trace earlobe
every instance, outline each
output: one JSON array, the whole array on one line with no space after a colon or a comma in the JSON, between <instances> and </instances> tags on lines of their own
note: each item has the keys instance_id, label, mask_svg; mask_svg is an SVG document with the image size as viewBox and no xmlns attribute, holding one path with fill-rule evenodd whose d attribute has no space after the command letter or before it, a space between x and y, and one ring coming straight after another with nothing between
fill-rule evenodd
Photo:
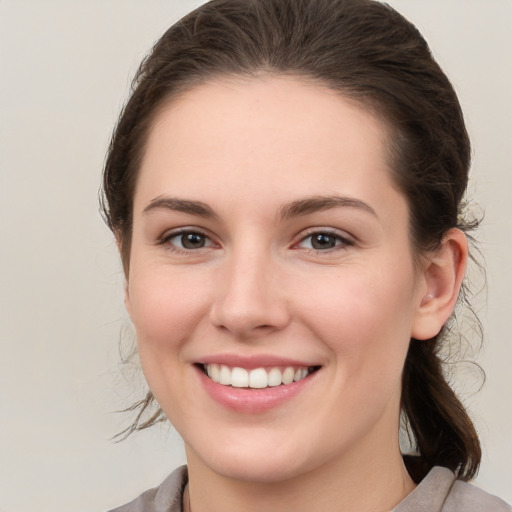
<instances>
[{"instance_id":1,"label":"earlobe","mask_svg":"<svg viewBox=\"0 0 512 512\"><path fill-rule=\"evenodd\" d=\"M437 335L452 313L456 303L466 268L468 253L468 247L467 240L463 232L455 228L448 231L444 237L439 248L427 255L424 269L421 277L426 283L426 293L422 296L418 305L412 328L411 337L422 340L429 339Z\"/></svg>"}]
</instances>

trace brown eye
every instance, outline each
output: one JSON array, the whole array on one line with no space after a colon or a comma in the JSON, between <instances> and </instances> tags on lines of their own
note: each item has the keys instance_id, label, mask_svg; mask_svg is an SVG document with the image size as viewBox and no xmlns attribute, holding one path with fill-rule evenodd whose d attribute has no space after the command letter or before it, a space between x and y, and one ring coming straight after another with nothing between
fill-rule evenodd
<instances>
[{"instance_id":1,"label":"brown eye","mask_svg":"<svg viewBox=\"0 0 512 512\"><path fill-rule=\"evenodd\" d=\"M201 248L205 246L205 236L199 233L187 233L181 235L181 243L184 248L189 249L194 249Z\"/></svg>"},{"instance_id":2,"label":"brown eye","mask_svg":"<svg viewBox=\"0 0 512 512\"><path fill-rule=\"evenodd\" d=\"M172 235L167 238L167 242L171 245L178 249L193 250L211 246L213 245L211 241L207 236L202 233L193 231L182 231L182 232Z\"/></svg>"},{"instance_id":3,"label":"brown eye","mask_svg":"<svg viewBox=\"0 0 512 512\"><path fill-rule=\"evenodd\" d=\"M354 242L336 233L326 232L318 231L320 232L313 232L302 239L299 244L299 247L316 251L326 251L337 248L344 248L353 245Z\"/></svg>"},{"instance_id":4,"label":"brown eye","mask_svg":"<svg viewBox=\"0 0 512 512\"><path fill-rule=\"evenodd\" d=\"M311 236L311 244L312 248L317 250L328 249L335 247L339 241L337 238L332 235L324 233L319 233Z\"/></svg>"}]
</instances>

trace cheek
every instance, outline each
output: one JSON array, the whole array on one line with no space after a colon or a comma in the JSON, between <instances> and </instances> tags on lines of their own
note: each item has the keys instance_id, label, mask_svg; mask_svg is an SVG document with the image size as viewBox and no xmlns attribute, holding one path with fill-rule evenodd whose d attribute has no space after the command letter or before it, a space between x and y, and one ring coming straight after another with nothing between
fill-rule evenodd
<instances>
[{"instance_id":1,"label":"cheek","mask_svg":"<svg viewBox=\"0 0 512 512\"><path fill-rule=\"evenodd\" d=\"M145 377L150 389L160 405L176 427L186 418L189 413L182 404L191 403L194 399L189 388L183 385L186 380L187 364L183 364L186 360L187 343L193 333L204 320L207 309L207 290L199 285L201 278L184 269L180 272L171 272L167 266L164 272L149 268L145 272L138 268L138 273L131 276L128 288L132 321L136 330L139 360Z\"/></svg>"},{"instance_id":2,"label":"cheek","mask_svg":"<svg viewBox=\"0 0 512 512\"><path fill-rule=\"evenodd\" d=\"M130 316L136 329L141 359L147 357L149 353L158 358L165 358L185 344L192 328L204 317L208 308L208 291L204 286L204 280L200 275L186 270L175 272L165 271L159 272L153 268L131 276L128 290L130 303Z\"/></svg>"},{"instance_id":3,"label":"cheek","mask_svg":"<svg viewBox=\"0 0 512 512\"><path fill-rule=\"evenodd\" d=\"M308 300L311 305L307 310L307 321L319 338L325 340L337 357L339 365L352 365L354 373L366 365L373 365L372 373L377 374L388 370L394 373L400 372L410 339L411 329L414 307L414 282L412 270L404 269L400 272L389 271L393 266L387 266L388 272L378 272L367 268L357 271L353 268L345 273L341 272L336 278L329 281L316 280L308 289Z\"/></svg>"}]
</instances>

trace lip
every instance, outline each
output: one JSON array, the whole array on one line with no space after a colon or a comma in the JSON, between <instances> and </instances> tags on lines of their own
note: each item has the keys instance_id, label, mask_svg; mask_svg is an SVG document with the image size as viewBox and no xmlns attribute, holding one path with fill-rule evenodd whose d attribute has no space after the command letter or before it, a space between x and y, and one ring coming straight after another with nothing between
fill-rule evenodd
<instances>
[{"instance_id":1,"label":"lip","mask_svg":"<svg viewBox=\"0 0 512 512\"><path fill-rule=\"evenodd\" d=\"M196 361L197 364L222 364L231 367L240 367L249 370L262 367L266 368L279 367L285 367L289 366L294 367L301 367L322 366L317 362L305 361L301 360L286 358L270 355L265 355L245 356L233 354L226 354L224 355L219 354L215 355L207 356Z\"/></svg>"},{"instance_id":2,"label":"lip","mask_svg":"<svg viewBox=\"0 0 512 512\"><path fill-rule=\"evenodd\" d=\"M216 402L226 408L241 413L256 414L272 410L285 404L311 385L317 377L318 370L301 380L285 385L260 389L236 388L216 383L205 374L199 363L194 368L203 387L209 396ZM248 369L263 367L290 366L319 366L275 357L241 358L235 356L229 357L215 357L204 359L202 364L225 364L229 366L238 366Z\"/></svg>"}]
</instances>

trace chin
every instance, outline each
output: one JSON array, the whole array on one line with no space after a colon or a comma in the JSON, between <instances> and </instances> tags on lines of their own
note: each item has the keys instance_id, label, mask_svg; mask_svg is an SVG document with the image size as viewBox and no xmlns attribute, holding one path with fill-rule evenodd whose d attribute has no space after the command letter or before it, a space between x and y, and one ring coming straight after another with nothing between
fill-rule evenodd
<instances>
[{"instance_id":1,"label":"chin","mask_svg":"<svg viewBox=\"0 0 512 512\"><path fill-rule=\"evenodd\" d=\"M276 440L272 443L267 439L260 439L263 443L252 437L250 441L225 443L219 442L213 451L211 444L208 450L203 446L198 446L196 451L187 447L187 455L190 462L200 458L200 464L205 466L215 473L223 477L235 480L256 483L281 483L298 477L315 469L321 462L316 463L319 454L309 454L304 449L308 443L288 443Z\"/></svg>"},{"instance_id":2,"label":"chin","mask_svg":"<svg viewBox=\"0 0 512 512\"><path fill-rule=\"evenodd\" d=\"M266 484L279 483L293 479L306 471L295 460L292 466L290 458L283 461L265 454L265 456L256 458L245 457L238 459L231 457L222 461L217 459L210 464L210 468L218 474L230 479L254 483L268 483Z\"/></svg>"}]
</instances>

